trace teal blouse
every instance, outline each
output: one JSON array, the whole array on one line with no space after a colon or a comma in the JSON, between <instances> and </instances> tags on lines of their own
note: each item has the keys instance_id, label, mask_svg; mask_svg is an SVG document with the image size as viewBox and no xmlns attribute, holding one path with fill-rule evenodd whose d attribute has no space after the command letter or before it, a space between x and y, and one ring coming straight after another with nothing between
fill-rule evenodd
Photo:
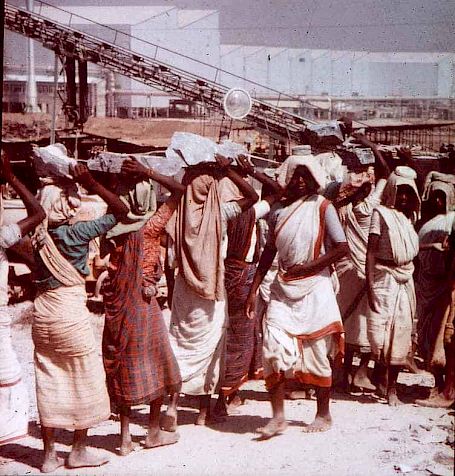
<instances>
[{"instance_id":1,"label":"teal blouse","mask_svg":"<svg viewBox=\"0 0 455 476\"><path fill-rule=\"evenodd\" d=\"M67 224L61 225L55 228L49 228L48 231L60 253L71 263L82 276L89 276L89 269L87 264L89 253L89 244L91 240L104 234L116 225L117 220L113 214L107 214L97 219L78 222L72 225ZM35 256L37 267L37 275L36 284L41 292L51 289L55 289L63 285L49 271L43 262L39 254L36 251Z\"/></svg>"}]
</instances>

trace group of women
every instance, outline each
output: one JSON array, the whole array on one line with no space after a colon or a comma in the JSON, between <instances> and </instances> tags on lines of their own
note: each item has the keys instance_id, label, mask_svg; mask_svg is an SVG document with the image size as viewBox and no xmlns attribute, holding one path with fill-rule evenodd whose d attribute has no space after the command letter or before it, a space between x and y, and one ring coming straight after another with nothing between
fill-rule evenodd
<instances>
[{"instance_id":1,"label":"group of women","mask_svg":"<svg viewBox=\"0 0 455 476\"><path fill-rule=\"evenodd\" d=\"M135 160L124 161L121 176L111 177L108 188L97 182L83 165L74 166L71 179L41 177L42 186L35 199L15 177L2 154L2 176L15 188L27 207L28 218L13 227L0 227L2 257L6 248L31 231L37 269L33 327L37 402L44 446L43 472L51 472L65 464L71 468L102 465L108 460L87 448L87 430L115 413L120 417L120 455L128 454L135 448L129 427L131 406L150 404L148 433L143 446L150 448L178 442L177 407L181 393L199 397L197 424L215 423L226 416L242 383L253 377L265 377L274 415L266 426L257 430L266 439L286 430L284 411L285 384L289 378L316 388L317 412L315 420L304 428L309 432L327 430L331 424L329 405L333 366L343 357L345 333L344 387L356 386L367 390L384 389L390 405L398 404L396 384L399 371L407 365L413 350L418 349L435 376L437 389L423 405L450 405L454 401L453 370L453 263L455 207L454 176L430 173L424 188L424 212L420 218L421 199L415 183L416 175L412 168L400 166L390 173L376 146L360 135L357 139L375 152L375 177L350 194L329 202L324 196L329 180L316 155L293 155L271 176L259 173L241 157L234 168L226 158L217 155L215 162L188 167L181 183L144 167ZM104 287L105 320L101 358L86 305L85 277L90 273L87 264L90 241L101 236L103 254L109 254L108 277ZM12 392L20 376L10 375L17 366L9 336L6 302L1 302L0 391ZM75 221L81 202L80 185L89 193L99 195L108 205L108 214L91 221ZM167 273L171 312L170 328L165 325L157 299L157 284L162 274L161 247L164 238L167 249ZM74 429L73 445L66 462L57 454L54 435L57 428ZM171 196L157 208L152 180L170 190ZM248 174L264 184L262 201L246 179ZM0 435L0 444L23 435L23 427L11 436ZM353 373L353 354L360 353L360 367ZM210 407L213 393L220 395L214 412ZM367 365L373 358L375 367L372 377ZM164 416L160 411L165 398L169 402Z\"/></svg>"}]
</instances>

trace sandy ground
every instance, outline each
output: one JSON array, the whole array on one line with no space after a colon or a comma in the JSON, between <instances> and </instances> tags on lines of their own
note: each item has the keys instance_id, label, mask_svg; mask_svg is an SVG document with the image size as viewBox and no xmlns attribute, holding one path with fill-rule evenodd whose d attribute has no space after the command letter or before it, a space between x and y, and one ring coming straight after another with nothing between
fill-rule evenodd
<instances>
[{"instance_id":1,"label":"sandy ground","mask_svg":"<svg viewBox=\"0 0 455 476\"><path fill-rule=\"evenodd\" d=\"M402 373L399 380L402 400L406 403L397 408L390 408L382 401L367 395L347 396L335 393L332 405L334 425L329 432L317 434L306 434L301 431L302 425L311 421L315 411L315 401L286 401L286 410L289 427L286 433L267 441L256 441L256 428L264 424L271 413L263 382L250 382L241 389L246 401L237 414L229 417L226 422L209 427L194 426L197 402L189 398L183 398L179 416L181 440L177 445L150 450L141 450L124 457L117 456L119 423L109 420L91 431L91 444L110 456L110 463L104 467L78 470L59 469L56 474L81 475L227 475L288 475L295 474L318 475L390 475L404 473L410 475L453 475L453 411L422 408L412 403L415 398L427 395L433 379L427 374L414 375ZM29 386L31 417L30 434L27 438L0 448L0 474L38 474L42 456L34 395L33 346L30 334L30 302L11 307L14 314L13 337ZM143 440L146 430L148 407L142 406L135 409L133 416L132 433L137 441ZM58 449L63 457L69 453L72 433L61 429L58 433ZM99 337L103 323L102 314L93 314L93 324Z\"/></svg>"}]
</instances>

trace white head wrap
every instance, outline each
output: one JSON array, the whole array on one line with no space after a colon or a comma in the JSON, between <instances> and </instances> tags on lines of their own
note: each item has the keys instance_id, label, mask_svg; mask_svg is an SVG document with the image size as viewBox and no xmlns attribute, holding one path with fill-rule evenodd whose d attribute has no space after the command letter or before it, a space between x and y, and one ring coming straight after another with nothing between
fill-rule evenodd
<instances>
[{"instance_id":1,"label":"white head wrap","mask_svg":"<svg viewBox=\"0 0 455 476\"><path fill-rule=\"evenodd\" d=\"M328 183L327 173L320 164L319 160L312 155L294 155L287 158L286 160L277 170L278 177L277 178L278 183L283 187L287 186L291 180L297 167L300 166L305 166L309 171L315 180L321 190L325 189Z\"/></svg>"},{"instance_id":2,"label":"white head wrap","mask_svg":"<svg viewBox=\"0 0 455 476\"><path fill-rule=\"evenodd\" d=\"M81 198L77 184L69 182L64 185L58 184L49 184L44 186L38 193L38 200L45 211L47 216L47 223L54 226L65 223L75 216L81 205Z\"/></svg>"}]
</instances>

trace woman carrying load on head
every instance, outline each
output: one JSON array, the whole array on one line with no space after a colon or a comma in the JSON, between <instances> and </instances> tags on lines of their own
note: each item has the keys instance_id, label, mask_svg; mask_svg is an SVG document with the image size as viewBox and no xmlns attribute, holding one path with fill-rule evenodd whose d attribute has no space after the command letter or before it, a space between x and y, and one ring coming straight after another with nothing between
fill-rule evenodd
<instances>
[{"instance_id":1,"label":"woman carrying load on head","mask_svg":"<svg viewBox=\"0 0 455 476\"><path fill-rule=\"evenodd\" d=\"M100 466L109 460L86 449L88 428L110 418L110 407L102 361L99 355L86 303L85 277L90 273L87 264L90 241L111 229L128 211L126 205L115 195L96 182L84 165L76 165L72 170L73 181L62 178L47 180L37 196L48 217L36 231L34 238L37 266L37 285L39 293L34 302L34 316L32 335L35 346L35 366L37 402L44 444L44 461L41 472L52 472L65 463L58 455L55 446L55 428L74 429L73 446L66 463L68 467ZM79 189L75 182L81 183L89 193L97 194L107 203L112 212L94 220L71 223L81 204Z\"/></svg>"},{"instance_id":2,"label":"woman carrying load on head","mask_svg":"<svg viewBox=\"0 0 455 476\"><path fill-rule=\"evenodd\" d=\"M452 261L453 251L450 246L450 238L455 222L455 176L431 171L427 177L423 197L422 209L425 205L427 220L419 230L419 250L416 278L417 317L417 328L418 346L420 354L424 359L428 370L432 372L435 378L435 387L430 396L429 400L424 403L419 400L419 404L431 406L437 402L441 405L448 404L450 400L444 402L439 396L444 387L446 360L446 343L444 338L454 304L452 286Z\"/></svg>"},{"instance_id":3,"label":"woman carrying load on head","mask_svg":"<svg viewBox=\"0 0 455 476\"><path fill-rule=\"evenodd\" d=\"M104 298L106 315L103 339L103 356L110 396L120 414L121 430L120 455L128 455L134 448L129 428L131 406L150 403L150 411L148 432L144 446L149 448L172 444L178 441L178 433L169 433L160 429L160 411L164 395L177 395L181 388L181 378L179 368L170 345L168 331L156 298L156 285L161 275L160 252L160 239L166 225L177 207L185 187L173 179L146 168L137 161L129 160L123 163L122 171L125 175L121 178L130 184L129 205L131 209L137 200L137 183L146 182L152 179L169 189L173 194L137 229L128 229L128 224L122 224L121 233L110 237L114 243L110 258L109 275ZM175 432L176 427L165 426Z\"/></svg>"},{"instance_id":4,"label":"woman carrying load on head","mask_svg":"<svg viewBox=\"0 0 455 476\"><path fill-rule=\"evenodd\" d=\"M7 158L2 149L0 164L0 178L5 179L8 184L12 186L22 200L27 210L27 217L16 223L3 225L3 204L0 202L0 445L10 443L28 434L28 397L26 384L23 382L21 368L16 354L13 348L11 338L11 317L8 307L8 275L9 267L6 249L19 242L21 238L32 232L35 228L45 217L45 212L36 199L18 179L13 173Z\"/></svg>"},{"instance_id":5,"label":"woman carrying load on head","mask_svg":"<svg viewBox=\"0 0 455 476\"><path fill-rule=\"evenodd\" d=\"M365 271L368 237L373 211L381 202L381 197L390 171L381 153L375 144L369 141L364 135L355 134L354 138L364 146L371 148L375 157L374 170L375 183L367 182L362 184L357 191L347 198L335 204L337 208L346 236L350 251L349 255L345 257L335 264L340 286L337 299L339 305L345 331L346 347L344 363L343 391L349 391L353 386L367 390L375 390L375 386L371 382L367 372L370 359L371 351L367 333L367 317L369 309L367 294L367 287ZM355 353L360 354L360 364L356 372L352 372L353 357ZM369 166L361 164L349 171L358 172L366 172Z\"/></svg>"},{"instance_id":6,"label":"woman carrying load on head","mask_svg":"<svg viewBox=\"0 0 455 476\"><path fill-rule=\"evenodd\" d=\"M414 170L406 166L398 166L389 177L383 192L381 204L373 212L369 234L366 265L366 271L370 311L367 319L368 335L373 357L377 362L385 367L387 384L387 397L389 405L396 406L399 402L396 391L396 384L400 369L405 366L412 346L413 321L416 309L416 303L413 276L414 268L413 261L419 250L418 237L413 225L420 211L420 201L415 182L416 174Z\"/></svg>"},{"instance_id":7,"label":"woman carrying load on head","mask_svg":"<svg viewBox=\"0 0 455 476\"><path fill-rule=\"evenodd\" d=\"M189 167L186 172L183 181L187 188L179 204L175 218L167 227L174 244L178 270L173 297L170 330L171 343L182 374L182 393L198 396L200 401L200 412L195 424L205 425L211 417L210 410L211 395L217 391L224 367L226 329L228 321L224 280L224 261L227 245L226 234L228 222L250 208L258 199L256 192L230 165L230 161L217 154L215 164L204 163ZM177 396L175 396L169 410L171 416L176 415ZM242 196L232 193L232 183Z\"/></svg>"},{"instance_id":8,"label":"woman carrying load on head","mask_svg":"<svg viewBox=\"0 0 455 476\"><path fill-rule=\"evenodd\" d=\"M284 388L286 379L294 379L301 383L316 387L317 411L314 421L303 429L307 432L319 432L328 430L332 423L330 411L330 394L332 383L331 360L340 360L344 349L343 340L343 328L332 282L329 267L348 252L346 239L335 209L319 192L326 187L327 176L314 156L293 156L284 163L286 189L284 199L271 209L269 221L270 225L267 244L261 256L247 302L247 311L250 315L255 309L256 294L260 284L277 254L279 265L279 270L270 288L270 300L264 319L263 351L264 375L271 402L273 415L266 426L258 429L263 438L269 438L284 431L287 426L284 411Z\"/></svg>"}]
</instances>

